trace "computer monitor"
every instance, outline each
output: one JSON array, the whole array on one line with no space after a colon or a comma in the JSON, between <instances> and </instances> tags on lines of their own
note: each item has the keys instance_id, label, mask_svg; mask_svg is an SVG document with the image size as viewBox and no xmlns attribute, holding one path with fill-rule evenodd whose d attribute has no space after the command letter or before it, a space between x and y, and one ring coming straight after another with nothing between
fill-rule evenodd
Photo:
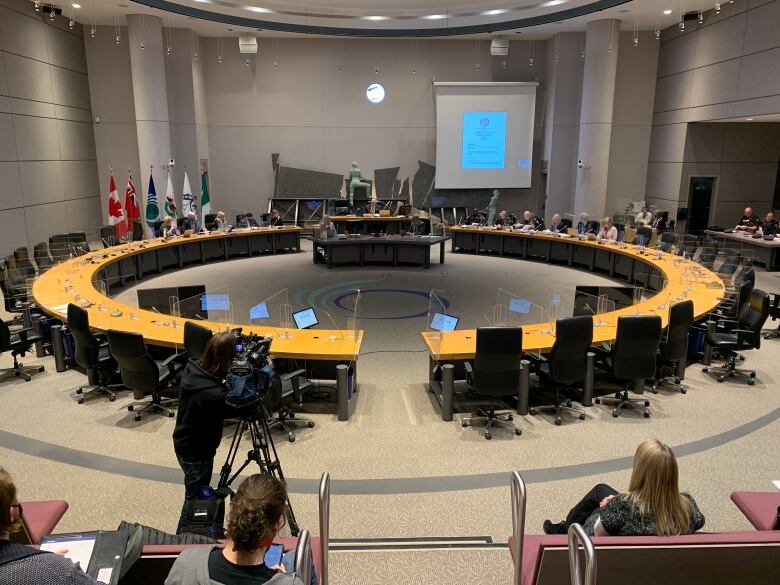
<instances>
[{"instance_id":1,"label":"computer monitor","mask_svg":"<svg viewBox=\"0 0 780 585\"><path fill-rule=\"evenodd\" d=\"M268 310L267 303L264 301L250 308L249 316L250 320L263 319L269 319L270 315Z\"/></svg>"},{"instance_id":2,"label":"computer monitor","mask_svg":"<svg viewBox=\"0 0 780 585\"><path fill-rule=\"evenodd\" d=\"M435 313L430 324L430 328L436 331L445 332L455 330L459 322L459 318L455 316L439 313Z\"/></svg>"},{"instance_id":3,"label":"computer monitor","mask_svg":"<svg viewBox=\"0 0 780 585\"><path fill-rule=\"evenodd\" d=\"M530 313L531 307L531 303L529 300L520 298L511 298L509 301L509 311L512 312L526 315Z\"/></svg>"},{"instance_id":4,"label":"computer monitor","mask_svg":"<svg viewBox=\"0 0 780 585\"><path fill-rule=\"evenodd\" d=\"M230 305L229 294L225 293L220 293L210 294L208 293L201 296L201 311L229 311Z\"/></svg>"},{"instance_id":5,"label":"computer monitor","mask_svg":"<svg viewBox=\"0 0 780 585\"><path fill-rule=\"evenodd\" d=\"M292 313L292 317L298 329L305 329L313 327L319 324L319 322L313 308L310 307L299 311Z\"/></svg>"}]
</instances>

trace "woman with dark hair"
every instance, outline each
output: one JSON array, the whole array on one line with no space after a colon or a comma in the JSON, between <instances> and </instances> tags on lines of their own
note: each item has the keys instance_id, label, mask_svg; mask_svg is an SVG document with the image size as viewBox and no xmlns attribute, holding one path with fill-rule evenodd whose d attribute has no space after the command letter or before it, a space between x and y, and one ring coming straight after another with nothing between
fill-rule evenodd
<instances>
[{"instance_id":1,"label":"woman with dark hair","mask_svg":"<svg viewBox=\"0 0 780 585\"><path fill-rule=\"evenodd\" d=\"M571 524L580 523L588 535L603 536L668 536L690 534L702 528L706 520L690 494L679 492L678 469L677 460L671 448L657 440L646 440L639 445L634 456L632 473L627 493L622 494L606 484L598 484L570 511L565 521L555 524L547 519L542 526L546 534L565 534Z\"/></svg>"},{"instance_id":2,"label":"woman with dark hair","mask_svg":"<svg viewBox=\"0 0 780 585\"><path fill-rule=\"evenodd\" d=\"M179 464L184 473L185 500L196 498L200 487L210 485L213 468L213 461L221 440L224 419L239 414L225 404L226 387L224 381L231 364L236 355L236 338L232 332L219 332L211 338L205 348L200 360L190 359L183 373L180 385L177 418L173 436L174 447ZM185 517L184 506L176 533L182 528Z\"/></svg>"},{"instance_id":3,"label":"woman with dark hair","mask_svg":"<svg viewBox=\"0 0 780 585\"><path fill-rule=\"evenodd\" d=\"M232 499L227 524L227 538L224 548L214 547L189 548L179 555L165 581L165 585L239 585L248 584L303 585L302 581L292 573L294 565L294 550L284 555L281 564L270 567L265 564L266 551L285 524L285 510L287 499L286 488L277 478L264 474L255 474L243 481ZM312 570L312 585L316 585L317 579Z\"/></svg>"},{"instance_id":4,"label":"woman with dark hair","mask_svg":"<svg viewBox=\"0 0 780 585\"><path fill-rule=\"evenodd\" d=\"M17 532L21 526L22 507L18 500L16 487L7 471L0 466L0 584L37 585L43 583L50 585L98 585L96 581L71 561L60 554L42 551L29 546L9 541L11 534Z\"/></svg>"}]
</instances>

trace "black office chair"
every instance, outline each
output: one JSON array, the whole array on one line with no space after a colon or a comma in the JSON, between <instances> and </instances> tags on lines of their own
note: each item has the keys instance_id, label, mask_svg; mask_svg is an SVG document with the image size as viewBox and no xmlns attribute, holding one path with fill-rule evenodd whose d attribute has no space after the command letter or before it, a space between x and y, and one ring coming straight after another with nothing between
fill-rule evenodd
<instances>
[{"instance_id":1,"label":"black office chair","mask_svg":"<svg viewBox=\"0 0 780 585\"><path fill-rule=\"evenodd\" d=\"M191 321L186 321L184 327L184 342L185 354L187 358L200 359L208 343L213 336L213 331L210 329L197 324Z\"/></svg>"},{"instance_id":2,"label":"black office chair","mask_svg":"<svg viewBox=\"0 0 780 585\"><path fill-rule=\"evenodd\" d=\"M119 243L116 234L116 230L114 225L109 225L105 226L102 226L99 231L101 241L105 249L116 245Z\"/></svg>"},{"instance_id":3,"label":"black office chair","mask_svg":"<svg viewBox=\"0 0 780 585\"><path fill-rule=\"evenodd\" d=\"M771 293L769 312L769 317L773 322L780 318L780 293ZM774 339L780 337L780 324L777 329L767 332L764 336L765 339Z\"/></svg>"},{"instance_id":4,"label":"black office chair","mask_svg":"<svg viewBox=\"0 0 780 585\"><path fill-rule=\"evenodd\" d=\"M705 366L701 371L716 373L718 382L723 382L726 377L740 376L746 378L749 385L755 384L756 371L737 368L736 364L740 351L760 348L761 340L761 330L769 315L769 296L765 291L758 289L753 289L750 296L749 303L741 310L735 328L726 333L708 331L705 336L705 343L717 351L727 362L721 367Z\"/></svg>"},{"instance_id":5,"label":"black office chair","mask_svg":"<svg viewBox=\"0 0 780 585\"><path fill-rule=\"evenodd\" d=\"M54 262L59 263L67 260L70 256L69 242L67 234L56 234L49 237L49 249Z\"/></svg>"},{"instance_id":6,"label":"black office chair","mask_svg":"<svg viewBox=\"0 0 780 585\"><path fill-rule=\"evenodd\" d=\"M723 252L723 258L716 270L717 274L725 281L730 279L738 269L740 264L740 258L741 254L739 250L735 249L725 249Z\"/></svg>"},{"instance_id":7,"label":"black office chair","mask_svg":"<svg viewBox=\"0 0 780 585\"><path fill-rule=\"evenodd\" d=\"M159 237L161 233L161 228L163 224L163 220L158 219L154 221L153 226L153 231L154 237Z\"/></svg>"},{"instance_id":8,"label":"black office chair","mask_svg":"<svg viewBox=\"0 0 780 585\"><path fill-rule=\"evenodd\" d=\"M30 261L28 249L25 247L20 247L15 249L13 255L17 270L24 274L26 278L31 278L35 276L36 272L35 268L31 261Z\"/></svg>"},{"instance_id":9,"label":"black office chair","mask_svg":"<svg viewBox=\"0 0 780 585\"><path fill-rule=\"evenodd\" d=\"M38 268L39 273L44 273L54 265L54 262L49 253L48 243L44 242L40 242L34 246L33 253L34 260Z\"/></svg>"},{"instance_id":10,"label":"black office chair","mask_svg":"<svg viewBox=\"0 0 780 585\"><path fill-rule=\"evenodd\" d=\"M294 428L314 428L315 422L305 417L298 417L293 408L293 404L301 405L303 401L303 396L306 391L315 387L314 383L304 377L305 369L300 369L295 371L275 377L272 382L270 391L262 398L270 414L276 412L278 415L269 417L268 424L270 429L279 428L287 435L289 442L294 442L296 438Z\"/></svg>"},{"instance_id":11,"label":"black office chair","mask_svg":"<svg viewBox=\"0 0 780 585\"><path fill-rule=\"evenodd\" d=\"M580 420L585 420L585 413L582 409L573 407L570 399L561 399L561 388L567 386L584 381L586 377L587 365L587 354L592 343L593 329L593 321L591 316L587 315L567 318L557 319L555 332L556 340L547 358L540 363L537 372L545 386L552 386L555 391L555 404L531 408L529 412L534 415L542 411L555 411L555 425L561 425L561 412L565 411L578 416Z\"/></svg>"},{"instance_id":12,"label":"black office chair","mask_svg":"<svg viewBox=\"0 0 780 585\"><path fill-rule=\"evenodd\" d=\"M518 390L522 356L522 327L483 327L476 330L476 352L473 362L465 362L468 383L479 395L496 398L518 394ZM495 404L491 403L488 410L480 409L473 416L462 419L462 426L485 423L485 439L491 439L490 429L495 425L505 425L513 429L517 436L523 431L513 423L513 416L511 412L499 413L495 411Z\"/></svg>"},{"instance_id":13,"label":"black office chair","mask_svg":"<svg viewBox=\"0 0 780 585\"><path fill-rule=\"evenodd\" d=\"M205 214L204 219L204 226L207 231L212 231L214 228L214 222L216 218L216 214L211 213L209 214Z\"/></svg>"},{"instance_id":14,"label":"black office chair","mask_svg":"<svg viewBox=\"0 0 780 585\"><path fill-rule=\"evenodd\" d=\"M86 233L82 231L83 232L71 232L67 234L68 242L69 247L73 256L81 256L91 251L87 240Z\"/></svg>"},{"instance_id":15,"label":"black office chair","mask_svg":"<svg viewBox=\"0 0 780 585\"><path fill-rule=\"evenodd\" d=\"M16 315L14 321L20 320L26 304L28 300L28 295L26 279L13 268L9 267L7 260L0 271L0 289L2 290L5 310L9 313Z\"/></svg>"},{"instance_id":16,"label":"black office chair","mask_svg":"<svg viewBox=\"0 0 780 585\"><path fill-rule=\"evenodd\" d=\"M144 230L142 222L139 218L133 221L131 235L132 233L132 241L140 241L144 239Z\"/></svg>"},{"instance_id":17,"label":"black office chair","mask_svg":"<svg viewBox=\"0 0 780 585\"><path fill-rule=\"evenodd\" d=\"M692 299L672 304L669 311L669 322L667 326L666 337L660 344L659 349L657 372L661 372L661 367L670 366L676 368L679 363L686 359L688 350L688 335L694 319L694 305ZM654 393L658 393L658 388L664 384L671 384L684 395L687 391L679 377L675 376L658 376L653 384L652 389Z\"/></svg>"},{"instance_id":18,"label":"black office chair","mask_svg":"<svg viewBox=\"0 0 780 585\"><path fill-rule=\"evenodd\" d=\"M644 245L649 245L652 234L652 229L646 226L638 226L636 229L637 233L632 243L635 244L640 244L640 242Z\"/></svg>"},{"instance_id":19,"label":"black office chair","mask_svg":"<svg viewBox=\"0 0 780 585\"><path fill-rule=\"evenodd\" d=\"M0 318L0 353L11 351L13 359L13 367L0 370L4 373L13 373L15 377L21 377L28 382L32 379L30 372L44 372L44 365L25 367L22 363L17 360L19 356L24 357L28 351L30 351L33 345L43 339L40 335L32 334L30 328L26 328L12 332L9 327L10 324Z\"/></svg>"},{"instance_id":20,"label":"black office chair","mask_svg":"<svg viewBox=\"0 0 780 585\"><path fill-rule=\"evenodd\" d=\"M142 413L149 409L160 412L170 417L175 417L175 412L166 405L176 403L175 399L162 399L162 391L170 386L183 367L181 363L177 361L177 354L162 361L154 360L148 352L141 334L109 330L108 339L110 352L118 362L123 385L133 391L135 400L140 400L146 396L151 394L151 401L133 403L128 406L128 411L135 411L135 421L140 420ZM142 409L137 410L140 405Z\"/></svg>"},{"instance_id":21,"label":"black office chair","mask_svg":"<svg viewBox=\"0 0 780 585\"><path fill-rule=\"evenodd\" d=\"M113 403L116 398L115 388L122 388L123 384L110 384L112 377L117 371L117 363L110 353L107 339L103 336L97 336L90 330L88 312L76 305L69 304L67 310L67 324L73 338L75 347L74 360L78 365L85 369L88 379L88 385L80 387L75 391L79 396L78 403L82 405L87 395L105 393Z\"/></svg>"},{"instance_id":22,"label":"black office chair","mask_svg":"<svg viewBox=\"0 0 780 585\"><path fill-rule=\"evenodd\" d=\"M601 363L611 372L613 377L626 383L624 390L616 393L614 398L599 397L594 401L598 404L616 403L616 406L612 413L616 418L621 408L634 408L642 410L645 418L650 416L649 401L638 399L631 399L628 394L628 384L634 382L634 392L643 393L644 379L652 379L655 375L657 354L661 337L661 317L657 315L625 315L618 318L616 338L611 350Z\"/></svg>"},{"instance_id":23,"label":"black office chair","mask_svg":"<svg viewBox=\"0 0 780 585\"><path fill-rule=\"evenodd\" d=\"M662 233L658 244L658 248L662 251L668 253L672 252L672 247L676 240L676 234L673 232L666 232Z\"/></svg>"}]
</instances>

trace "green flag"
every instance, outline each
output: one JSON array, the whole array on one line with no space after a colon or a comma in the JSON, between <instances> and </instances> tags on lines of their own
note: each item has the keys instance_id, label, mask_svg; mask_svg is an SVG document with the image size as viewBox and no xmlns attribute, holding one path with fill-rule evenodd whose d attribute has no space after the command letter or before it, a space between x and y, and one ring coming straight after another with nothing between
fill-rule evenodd
<instances>
[{"instance_id":1,"label":"green flag","mask_svg":"<svg viewBox=\"0 0 780 585\"><path fill-rule=\"evenodd\" d=\"M201 220L201 224L205 226L205 216L212 213L211 208L210 196L209 196L207 180L207 172L201 172L201 197L200 202L202 214Z\"/></svg>"}]
</instances>

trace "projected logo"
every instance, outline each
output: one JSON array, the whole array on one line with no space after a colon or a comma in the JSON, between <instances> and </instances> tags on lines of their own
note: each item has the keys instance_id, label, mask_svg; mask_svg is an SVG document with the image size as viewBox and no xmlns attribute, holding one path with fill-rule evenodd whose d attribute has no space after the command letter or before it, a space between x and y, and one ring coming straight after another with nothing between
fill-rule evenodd
<instances>
[{"instance_id":1,"label":"projected logo","mask_svg":"<svg viewBox=\"0 0 780 585\"><path fill-rule=\"evenodd\" d=\"M480 121L480 126L482 127L486 127L490 124L490 120L487 118L482 118Z\"/></svg>"},{"instance_id":2,"label":"projected logo","mask_svg":"<svg viewBox=\"0 0 780 585\"><path fill-rule=\"evenodd\" d=\"M377 83L371 83L366 90L366 97L369 102L376 104L381 103L385 98L386 93L384 88L381 84Z\"/></svg>"},{"instance_id":3,"label":"projected logo","mask_svg":"<svg viewBox=\"0 0 780 585\"><path fill-rule=\"evenodd\" d=\"M526 159L522 159L518 161L518 166L521 168L526 168L530 167L530 160Z\"/></svg>"}]
</instances>

